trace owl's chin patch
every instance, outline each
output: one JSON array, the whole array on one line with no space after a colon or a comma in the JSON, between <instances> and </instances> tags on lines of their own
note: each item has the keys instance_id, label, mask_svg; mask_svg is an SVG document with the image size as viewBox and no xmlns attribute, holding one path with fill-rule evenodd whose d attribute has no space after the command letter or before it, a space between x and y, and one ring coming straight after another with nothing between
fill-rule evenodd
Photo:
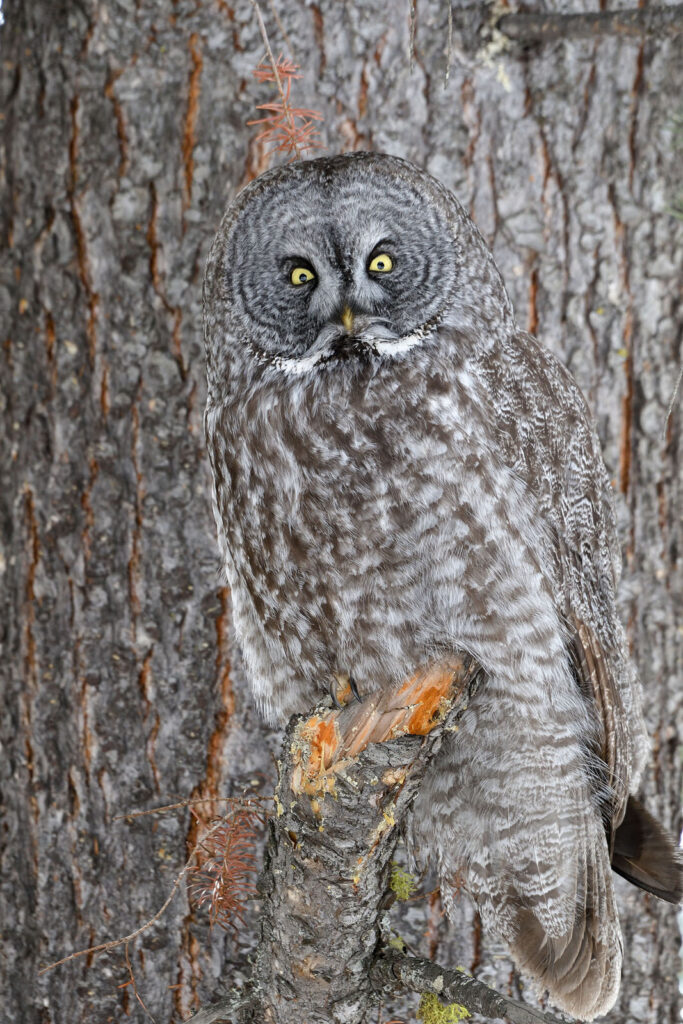
<instances>
[{"instance_id":1,"label":"owl's chin patch","mask_svg":"<svg viewBox=\"0 0 683 1024\"><path fill-rule=\"evenodd\" d=\"M344 334L334 339L320 362L325 362L359 360L365 363L378 353L373 342L366 342L356 335Z\"/></svg>"}]
</instances>

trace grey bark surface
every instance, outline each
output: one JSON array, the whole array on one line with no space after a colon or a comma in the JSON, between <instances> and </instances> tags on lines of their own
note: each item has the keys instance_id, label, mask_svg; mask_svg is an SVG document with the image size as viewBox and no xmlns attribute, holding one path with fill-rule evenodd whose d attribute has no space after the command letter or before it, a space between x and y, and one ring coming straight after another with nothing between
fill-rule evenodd
<instances>
[{"instance_id":1,"label":"grey bark surface","mask_svg":"<svg viewBox=\"0 0 683 1024\"><path fill-rule=\"evenodd\" d=\"M124 821L115 816L184 798L273 791L281 735L262 726L251 706L231 636L229 596L220 579L202 433L204 374L199 308L203 262L226 200L267 162L246 123L272 94L250 77L264 50L247 0L117 0L5 0L0 31L2 136L0 299L1 448L0 677L2 685L0 883L0 1020L30 1024L97 1024L148 1019L131 988L123 951L79 959L38 977L39 968L81 947L129 933L159 909L196 838L188 811ZM680 830L683 634L681 630L680 401L664 425L680 362L683 223L671 213L681 194L683 65L681 35L572 38L528 50L501 47L497 36L478 54L462 27L481 5L453 4L453 47L447 84L448 5L434 0L402 3L274 0L305 77L296 86L297 104L324 112L324 140L330 152L367 147L407 156L455 190L491 244L523 326L538 334L571 368L594 411L619 500L624 556L623 613L644 687L654 755L645 785L649 806L670 828ZM208 925L182 891L162 919L130 949L138 991L158 1022L180 1022L244 977L256 939L256 905L236 939ZM673 909L616 880L626 951L621 998L609 1019L616 1024L678 1023L678 933ZM470 971L508 996L527 994L501 946L483 931L464 895L457 926L447 925L435 894L394 914L394 925L414 953ZM385 1005L383 1019L413 1020L417 999ZM552 13L594 11L588 0L553 0L542 7ZM267 4L264 14L275 50L287 50Z\"/></svg>"}]
</instances>

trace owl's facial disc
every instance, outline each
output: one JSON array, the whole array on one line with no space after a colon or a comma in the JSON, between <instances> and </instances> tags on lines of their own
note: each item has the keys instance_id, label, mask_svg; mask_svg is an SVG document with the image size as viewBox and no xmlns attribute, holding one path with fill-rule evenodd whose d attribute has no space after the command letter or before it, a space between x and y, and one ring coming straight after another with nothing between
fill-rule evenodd
<instances>
[{"instance_id":1,"label":"owl's facial disc","mask_svg":"<svg viewBox=\"0 0 683 1024\"><path fill-rule=\"evenodd\" d=\"M449 303L457 284L458 252L446 203L424 192L419 181L399 180L395 174L351 163L330 177L320 174L314 161L300 165L289 177L276 175L244 202L230 232L224 263L232 316L249 339L249 347L260 361L294 376L349 361L395 355L416 345L432 330Z\"/></svg>"}]
</instances>

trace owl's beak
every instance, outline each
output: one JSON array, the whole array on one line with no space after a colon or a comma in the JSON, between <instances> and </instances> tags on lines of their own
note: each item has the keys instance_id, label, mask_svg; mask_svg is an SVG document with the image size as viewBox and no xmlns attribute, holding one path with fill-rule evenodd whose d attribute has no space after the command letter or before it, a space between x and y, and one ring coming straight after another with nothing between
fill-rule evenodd
<instances>
[{"instance_id":1,"label":"owl's beak","mask_svg":"<svg viewBox=\"0 0 683 1024\"><path fill-rule=\"evenodd\" d=\"M353 320L354 322L353 314L349 306L345 306L341 315L342 323L347 332L352 333L353 329Z\"/></svg>"}]
</instances>

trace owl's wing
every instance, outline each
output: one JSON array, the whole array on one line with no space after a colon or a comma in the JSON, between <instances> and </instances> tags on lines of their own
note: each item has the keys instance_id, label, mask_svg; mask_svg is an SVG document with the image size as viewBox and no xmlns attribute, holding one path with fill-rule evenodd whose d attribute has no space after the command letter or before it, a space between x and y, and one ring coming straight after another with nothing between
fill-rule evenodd
<instances>
[{"instance_id":1,"label":"owl's wing","mask_svg":"<svg viewBox=\"0 0 683 1024\"><path fill-rule=\"evenodd\" d=\"M638 684L627 654L625 635L618 616L615 594L621 566L612 490L591 416L579 387L561 363L526 333L518 332L513 344L482 356L478 369L487 386L495 441L505 461L532 491L554 539L550 569L557 601L570 633L570 652L577 683L594 704L600 729L595 750L606 765L611 796L605 819L614 830L624 817L629 793L637 784L648 750Z\"/></svg>"},{"instance_id":2,"label":"owl's wing","mask_svg":"<svg viewBox=\"0 0 683 1024\"><path fill-rule=\"evenodd\" d=\"M671 842L659 825L628 796L636 784L647 750L639 692L616 607L615 593L621 567L612 494L594 427L582 395L567 371L528 335L519 334L514 344L478 355L473 378L473 401L481 398L481 381L485 383L487 442L529 490L549 541L540 556L558 611L566 623L568 664L594 715L593 763L569 776L559 755L567 738L555 730L554 707L524 707L506 683L490 677L469 708L457 736L447 738L431 773L425 797L415 812L424 836L436 836L445 907L454 896L456 871L463 871L483 918L508 942L515 961L547 987L554 1002L586 1020L609 1010L617 994L621 962L621 939L609 864L637 884L675 902L681 895L681 870ZM513 747L501 741L514 735ZM529 714L537 715L530 729Z\"/></svg>"},{"instance_id":3,"label":"owl's wing","mask_svg":"<svg viewBox=\"0 0 683 1024\"><path fill-rule=\"evenodd\" d=\"M577 683L594 705L601 730L594 749L606 767L610 795L605 816L613 869L637 885L675 904L683 896L683 868L672 838L632 795L650 750L642 714L640 690L616 606L615 594L621 568L612 490L591 416L577 383L557 359L528 334L519 331L514 344L483 357L479 369L488 387L492 424L499 451L534 494L554 537L552 570L559 606L570 631L569 651Z\"/></svg>"}]
</instances>

